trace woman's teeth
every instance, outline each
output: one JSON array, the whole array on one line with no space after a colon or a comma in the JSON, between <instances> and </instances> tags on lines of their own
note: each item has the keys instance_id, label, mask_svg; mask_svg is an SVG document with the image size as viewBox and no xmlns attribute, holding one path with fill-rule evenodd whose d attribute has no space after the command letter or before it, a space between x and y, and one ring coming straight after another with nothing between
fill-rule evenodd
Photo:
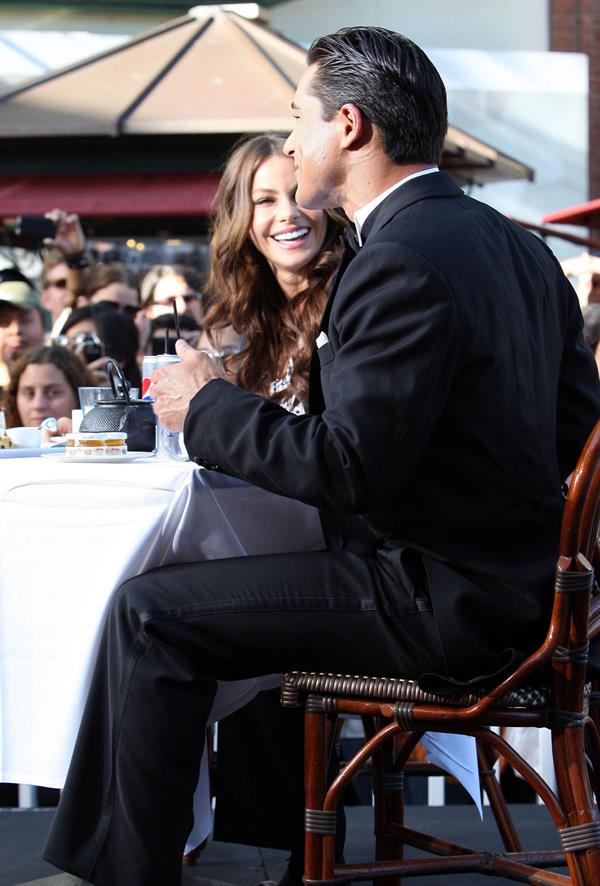
<instances>
[{"instance_id":1,"label":"woman's teeth","mask_svg":"<svg viewBox=\"0 0 600 886\"><path fill-rule=\"evenodd\" d=\"M305 227L304 228L300 228L294 231L282 233L274 235L274 239L278 241L291 241L299 239L305 236L309 233L309 229Z\"/></svg>"}]
</instances>

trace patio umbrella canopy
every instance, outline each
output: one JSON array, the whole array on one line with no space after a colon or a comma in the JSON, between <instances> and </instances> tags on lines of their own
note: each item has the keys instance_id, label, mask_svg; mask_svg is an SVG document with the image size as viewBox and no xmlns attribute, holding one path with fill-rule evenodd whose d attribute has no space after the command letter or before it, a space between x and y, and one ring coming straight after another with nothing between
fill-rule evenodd
<instances>
[{"instance_id":1,"label":"patio umbrella canopy","mask_svg":"<svg viewBox=\"0 0 600 886\"><path fill-rule=\"evenodd\" d=\"M291 126L290 107L297 83L306 66L306 51L260 24L250 21L224 7L197 6L188 13L106 52L0 93L0 216L5 218L26 212L42 213L56 204L97 220L125 212L130 217L196 216L209 212L216 184L214 173L221 166L232 144L243 134L273 130L288 132ZM506 179L533 179L533 170L451 125L448 132L442 164L460 184L477 184ZM69 179L65 201L47 202L57 192L57 175ZM184 184L185 173L190 175L190 188L177 207L174 189ZM125 191L116 201L116 184ZM148 189L149 177L155 177L154 189Z\"/></svg>"},{"instance_id":2,"label":"patio umbrella canopy","mask_svg":"<svg viewBox=\"0 0 600 886\"><path fill-rule=\"evenodd\" d=\"M290 105L296 84L306 66L304 50L263 27L218 7L196 7L189 14L134 38L116 48L0 94L1 137L102 136L262 132L269 129L284 130L290 126Z\"/></svg>"},{"instance_id":3,"label":"patio umbrella canopy","mask_svg":"<svg viewBox=\"0 0 600 886\"><path fill-rule=\"evenodd\" d=\"M582 204L554 211L543 217L542 223L578 225L594 229L600 229L600 199L595 199Z\"/></svg>"}]
</instances>

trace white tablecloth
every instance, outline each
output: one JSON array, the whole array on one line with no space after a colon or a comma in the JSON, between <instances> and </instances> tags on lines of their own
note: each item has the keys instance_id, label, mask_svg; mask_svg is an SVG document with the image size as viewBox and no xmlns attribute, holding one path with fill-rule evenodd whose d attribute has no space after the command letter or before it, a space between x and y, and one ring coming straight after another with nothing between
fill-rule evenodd
<instances>
[{"instance_id":1,"label":"white tablecloth","mask_svg":"<svg viewBox=\"0 0 600 886\"><path fill-rule=\"evenodd\" d=\"M317 549L323 544L317 510L221 475L201 470L192 464L151 459L123 464L81 464L40 457L0 459L0 781L55 787L63 786L95 658L99 631L110 595L125 579L159 565L239 555ZM477 803L479 790L474 744L469 738L430 735L429 756L460 779ZM220 685L213 712L214 720L223 717L275 681L262 679ZM196 825L187 848L201 841L208 831L206 765L195 798Z\"/></svg>"},{"instance_id":2,"label":"white tablecloth","mask_svg":"<svg viewBox=\"0 0 600 886\"><path fill-rule=\"evenodd\" d=\"M126 578L162 564L255 553L313 549L323 544L316 510L187 463L153 460L123 464L73 464L42 458L0 460L0 781L62 787L75 738L96 650L99 629L112 591Z\"/></svg>"}]
</instances>

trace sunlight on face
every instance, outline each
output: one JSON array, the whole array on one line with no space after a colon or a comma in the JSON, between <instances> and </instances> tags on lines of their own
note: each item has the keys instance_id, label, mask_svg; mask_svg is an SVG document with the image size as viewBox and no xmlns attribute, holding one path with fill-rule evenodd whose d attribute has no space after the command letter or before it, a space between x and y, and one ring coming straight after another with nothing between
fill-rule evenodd
<instances>
[{"instance_id":1,"label":"sunlight on face","mask_svg":"<svg viewBox=\"0 0 600 886\"><path fill-rule=\"evenodd\" d=\"M284 153L293 159L298 186L297 198L301 205L312 208L331 208L343 205L343 198L340 192L342 180L339 145L340 130L336 116L330 121L324 121L321 101L310 91L316 65L312 65L302 76L299 82L292 107L294 127L284 147Z\"/></svg>"},{"instance_id":2,"label":"sunlight on face","mask_svg":"<svg viewBox=\"0 0 600 886\"><path fill-rule=\"evenodd\" d=\"M262 162L255 173L252 185L252 202L254 207L250 235L255 246L266 258L284 291L297 279L296 288L303 283L306 266L320 253L325 237L328 218L322 210L305 210L296 203L296 180L292 161L282 155L269 157Z\"/></svg>"}]
</instances>

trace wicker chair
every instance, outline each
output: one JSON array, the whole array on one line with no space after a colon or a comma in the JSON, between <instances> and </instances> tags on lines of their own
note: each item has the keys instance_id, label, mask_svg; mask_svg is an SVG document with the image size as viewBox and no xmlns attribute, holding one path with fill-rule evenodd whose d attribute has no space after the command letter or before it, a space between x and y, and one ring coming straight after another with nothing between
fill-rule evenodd
<instances>
[{"instance_id":1,"label":"wicker chair","mask_svg":"<svg viewBox=\"0 0 600 886\"><path fill-rule=\"evenodd\" d=\"M301 672L287 673L282 684L282 704L290 706L305 705L305 769L306 801L305 883L311 886L381 878L385 886L397 886L402 876L479 872L527 883L596 886L600 883L600 821L594 799L600 789L600 735L595 714L589 714L590 687L586 680L589 641L600 631L600 607L594 572L600 562L597 540L600 515L600 421L589 437L572 478L563 516L551 623L544 644L500 684L477 692L450 695L424 692L410 680ZM410 752L425 731L458 732L477 737L481 765L488 770L499 753L528 782L548 809L559 834L561 850L523 852L509 820L500 827L507 851L498 854L478 851L409 829L403 823L402 779ZM352 864L334 864L336 808L344 788L368 757L372 759L376 845L376 860ZM506 725L550 727L557 783L556 795L527 763L490 727ZM366 741L329 787L326 783L327 759L338 714L359 714L366 725ZM434 857L403 859L404 844L432 853ZM546 869L568 864L568 875ZM551 674L540 687L541 675Z\"/></svg>"}]
</instances>

